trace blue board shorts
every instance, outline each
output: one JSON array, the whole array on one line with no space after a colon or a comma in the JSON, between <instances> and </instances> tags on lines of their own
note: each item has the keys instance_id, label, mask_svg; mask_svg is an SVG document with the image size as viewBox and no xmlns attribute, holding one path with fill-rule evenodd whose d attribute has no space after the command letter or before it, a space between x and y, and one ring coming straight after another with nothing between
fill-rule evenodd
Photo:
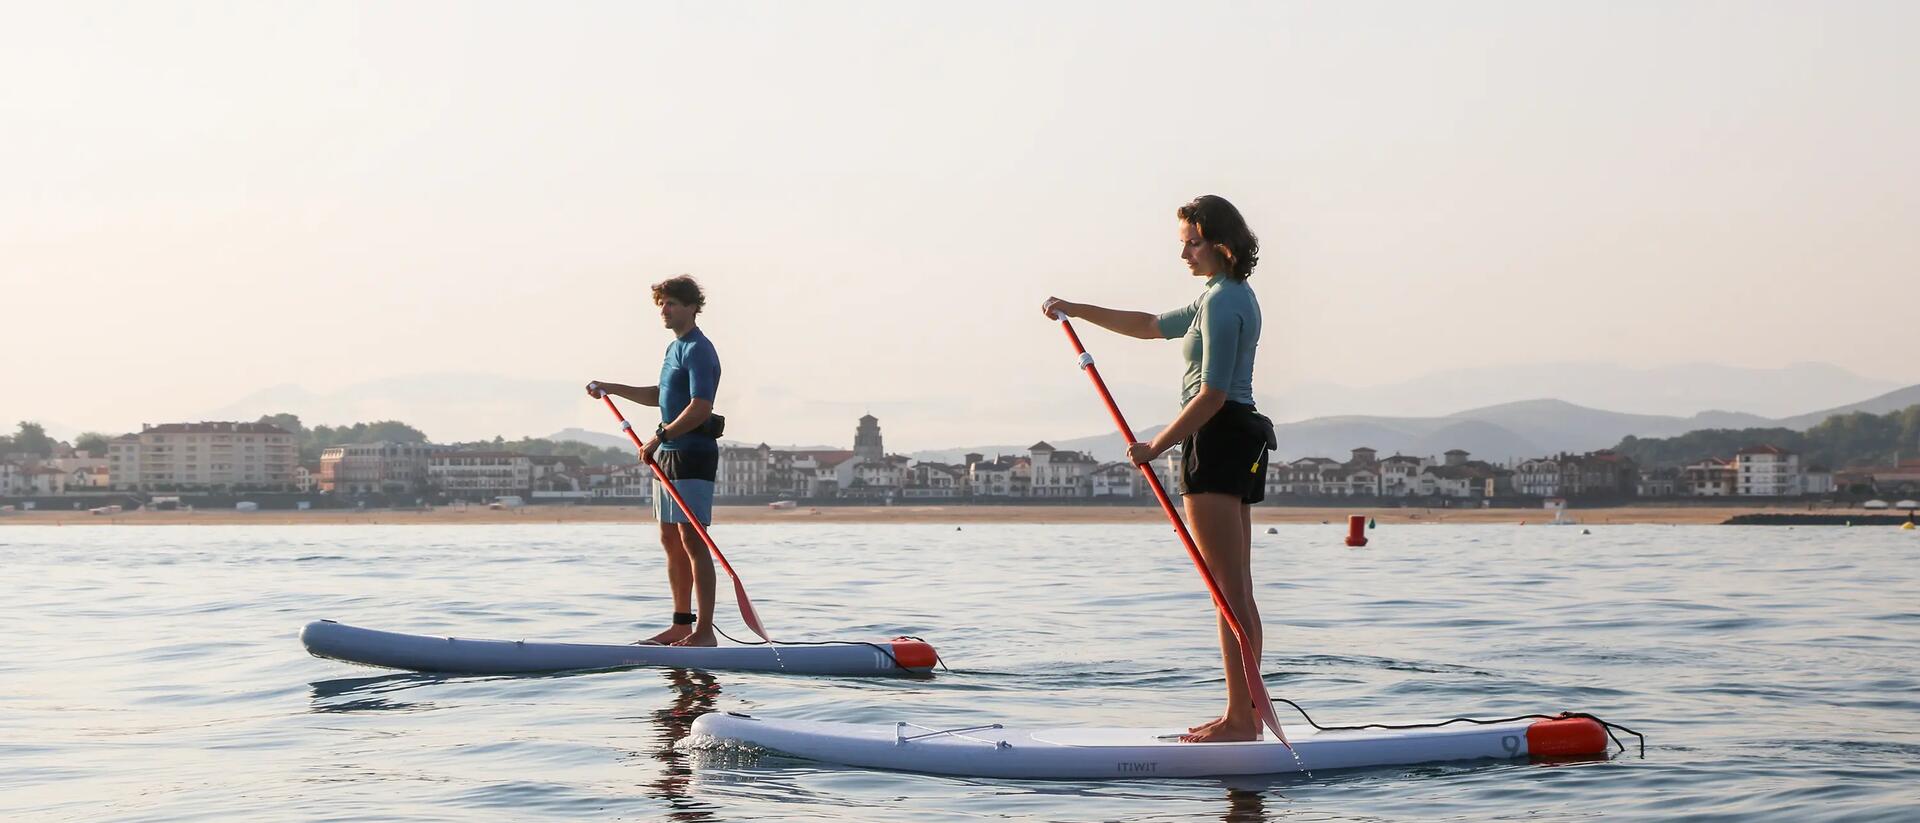
<instances>
[{"instance_id":1,"label":"blue board shorts","mask_svg":"<svg viewBox=\"0 0 1920 823\"><path fill-rule=\"evenodd\" d=\"M719 455L717 450L663 450L656 452L655 458L661 469L703 525L710 525ZM690 522L673 498L664 487L655 488L654 507L658 523L686 523Z\"/></svg>"}]
</instances>

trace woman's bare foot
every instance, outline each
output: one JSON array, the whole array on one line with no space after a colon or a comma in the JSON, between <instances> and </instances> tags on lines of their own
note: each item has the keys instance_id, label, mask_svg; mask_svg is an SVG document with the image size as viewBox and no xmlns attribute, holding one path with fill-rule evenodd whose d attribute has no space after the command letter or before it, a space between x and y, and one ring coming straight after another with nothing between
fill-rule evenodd
<instances>
[{"instance_id":1,"label":"woman's bare foot","mask_svg":"<svg viewBox=\"0 0 1920 823\"><path fill-rule=\"evenodd\" d=\"M1234 720L1225 719L1202 730L1191 733L1182 737L1181 742L1196 743L1243 742L1259 739L1260 727L1258 719Z\"/></svg>"},{"instance_id":2,"label":"woman's bare foot","mask_svg":"<svg viewBox=\"0 0 1920 823\"><path fill-rule=\"evenodd\" d=\"M688 647L712 647L718 644L713 630L710 628L703 631L694 631L669 645Z\"/></svg>"},{"instance_id":3,"label":"woman's bare foot","mask_svg":"<svg viewBox=\"0 0 1920 823\"><path fill-rule=\"evenodd\" d=\"M639 642L644 645L674 645L692 633L692 627L685 625L674 625L647 639Z\"/></svg>"}]
</instances>

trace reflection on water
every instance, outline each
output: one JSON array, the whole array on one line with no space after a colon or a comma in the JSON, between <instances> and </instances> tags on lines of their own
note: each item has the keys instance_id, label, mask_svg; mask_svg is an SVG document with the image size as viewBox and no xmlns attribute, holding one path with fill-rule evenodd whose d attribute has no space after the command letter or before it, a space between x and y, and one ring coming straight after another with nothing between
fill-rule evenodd
<instances>
[{"instance_id":1,"label":"reflection on water","mask_svg":"<svg viewBox=\"0 0 1920 823\"><path fill-rule=\"evenodd\" d=\"M434 708L432 703L396 701L380 696L440 683L448 679L445 675L417 673L397 673L391 675L323 680L310 683L311 704L308 711L316 713L340 713L366 711L420 711Z\"/></svg>"},{"instance_id":2,"label":"reflection on water","mask_svg":"<svg viewBox=\"0 0 1920 823\"><path fill-rule=\"evenodd\" d=\"M1226 798L1226 811L1221 818L1228 823L1260 823L1267 820L1264 791L1229 788Z\"/></svg>"},{"instance_id":3,"label":"reflection on water","mask_svg":"<svg viewBox=\"0 0 1920 823\"><path fill-rule=\"evenodd\" d=\"M690 754L679 745L689 734L694 720L699 716L713 710L721 686L714 675L704 671L673 668L661 672L674 693L669 704L652 712L656 746L650 755L661 764L658 776L648 783L655 797L665 802L670 810L667 814L668 819L684 821L714 820L715 806L693 799L689 790L694 774Z\"/></svg>"}]
</instances>

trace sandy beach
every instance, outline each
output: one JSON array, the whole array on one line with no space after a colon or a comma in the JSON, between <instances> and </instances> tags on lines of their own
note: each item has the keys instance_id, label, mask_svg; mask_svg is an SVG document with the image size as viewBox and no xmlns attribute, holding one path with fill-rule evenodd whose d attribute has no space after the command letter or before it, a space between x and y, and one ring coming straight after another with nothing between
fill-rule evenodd
<instances>
[{"instance_id":1,"label":"sandy beach","mask_svg":"<svg viewBox=\"0 0 1920 823\"><path fill-rule=\"evenodd\" d=\"M106 526L115 525L282 525L305 524L358 525L495 525L521 523L643 524L653 522L652 508L619 506L541 506L498 511L477 507L439 507L428 510L190 511L141 511L95 516L84 510L0 513L0 525ZM904 524L975 523L1074 524L1162 522L1163 515L1157 507L1117 506L896 505L799 507L777 511L764 506L718 506L714 517L718 524L900 523ZM1380 525L1487 524L1495 523L1537 525L1552 520L1552 512L1534 509L1255 507L1256 524L1342 523L1351 514L1373 517ZM1567 511L1581 525L1660 524L1721 524L1734 515L1760 513L1805 513L1805 507L1625 506Z\"/></svg>"}]
</instances>

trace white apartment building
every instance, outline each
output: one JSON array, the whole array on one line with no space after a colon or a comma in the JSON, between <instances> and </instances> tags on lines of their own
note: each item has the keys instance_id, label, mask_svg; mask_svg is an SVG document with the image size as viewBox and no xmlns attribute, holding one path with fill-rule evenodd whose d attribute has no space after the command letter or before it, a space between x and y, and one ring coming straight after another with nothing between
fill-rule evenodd
<instances>
[{"instance_id":1,"label":"white apartment building","mask_svg":"<svg viewBox=\"0 0 1920 823\"><path fill-rule=\"evenodd\" d=\"M338 494L405 494L421 491L428 481L430 458L441 448L422 443L399 443L383 441L369 444L347 444L330 446L322 450L320 460L320 488Z\"/></svg>"},{"instance_id":2,"label":"white apartment building","mask_svg":"<svg viewBox=\"0 0 1920 823\"><path fill-rule=\"evenodd\" d=\"M454 499L481 502L490 501L498 496L513 495L531 496L532 462L528 455L501 451L443 451L434 453L428 459L428 482L433 489Z\"/></svg>"},{"instance_id":3,"label":"white apartment building","mask_svg":"<svg viewBox=\"0 0 1920 823\"><path fill-rule=\"evenodd\" d=\"M1551 459L1531 459L1520 462L1515 468L1515 473L1513 477L1514 489L1517 494L1545 497L1556 497L1560 495L1562 468L1558 461Z\"/></svg>"},{"instance_id":4,"label":"white apartment building","mask_svg":"<svg viewBox=\"0 0 1920 823\"><path fill-rule=\"evenodd\" d=\"M1717 458L1710 458L1683 468L1679 493L1700 497L1730 496L1736 493L1736 473L1733 462Z\"/></svg>"},{"instance_id":5,"label":"white apartment building","mask_svg":"<svg viewBox=\"0 0 1920 823\"><path fill-rule=\"evenodd\" d=\"M751 447L724 446L720 448L715 485L715 495L722 497L745 496L759 496L771 494L769 483L771 449L765 444Z\"/></svg>"},{"instance_id":6,"label":"white apartment building","mask_svg":"<svg viewBox=\"0 0 1920 823\"><path fill-rule=\"evenodd\" d=\"M624 466L612 468L607 471L604 484L594 485L592 489L593 497L614 498L636 501L650 501L652 497L654 478L651 469L644 464L632 464Z\"/></svg>"},{"instance_id":7,"label":"white apartment building","mask_svg":"<svg viewBox=\"0 0 1920 823\"><path fill-rule=\"evenodd\" d=\"M45 496L63 495L66 491L68 475L64 470L45 464L41 464L22 470L19 474L24 486L22 490L25 494Z\"/></svg>"},{"instance_id":8,"label":"white apartment building","mask_svg":"<svg viewBox=\"0 0 1920 823\"><path fill-rule=\"evenodd\" d=\"M1744 447L1736 454L1735 467L1738 496L1785 496L1801 494L1803 486L1799 457L1797 453L1769 445Z\"/></svg>"},{"instance_id":9,"label":"white apartment building","mask_svg":"<svg viewBox=\"0 0 1920 823\"><path fill-rule=\"evenodd\" d=\"M204 491L253 489L292 490L297 456L292 433L271 424L227 422L202 422L143 425L141 432L118 437L109 443L108 464L111 487L116 490L151 491Z\"/></svg>"},{"instance_id":10,"label":"white apartment building","mask_svg":"<svg viewBox=\"0 0 1920 823\"><path fill-rule=\"evenodd\" d=\"M1406 497L1412 495L1418 485L1418 478L1421 472L1431 462L1423 458L1397 454L1381 461L1378 466L1380 495L1388 497Z\"/></svg>"},{"instance_id":11,"label":"white apartment building","mask_svg":"<svg viewBox=\"0 0 1920 823\"><path fill-rule=\"evenodd\" d=\"M1042 440L1029 448L1031 475L1027 493L1029 497L1046 498L1072 498L1089 496L1091 492L1090 476L1099 463L1089 456L1075 451L1056 450Z\"/></svg>"},{"instance_id":12,"label":"white apartment building","mask_svg":"<svg viewBox=\"0 0 1920 823\"><path fill-rule=\"evenodd\" d=\"M1144 480L1137 466L1124 461L1099 465L1089 476L1091 496L1096 498L1115 497L1134 497L1137 493L1141 495L1147 494L1143 487Z\"/></svg>"},{"instance_id":13,"label":"white apartment building","mask_svg":"<svg viewBox=\"0 0 1920 823\"><path fill-rule=\"evenodd\" d=\"M957 498L963 493L965 473L964 467L934 462L919 462L909 470L907 483L902 490L902 496L909 498Z\"/></svg>"},{"instance_id":14,"label":"white apartment building","mask_svg":"<svg viewBox=\"0 0 1920 823\"><path fill-rule=\"evenodd\" d=\"M968 467L968 489L971 496L1005 497L1013 494L1013 479L1015 462L1013 458L1003 455L991 462L979 461L972 462Z\"/></svg>"}]
</instances>

